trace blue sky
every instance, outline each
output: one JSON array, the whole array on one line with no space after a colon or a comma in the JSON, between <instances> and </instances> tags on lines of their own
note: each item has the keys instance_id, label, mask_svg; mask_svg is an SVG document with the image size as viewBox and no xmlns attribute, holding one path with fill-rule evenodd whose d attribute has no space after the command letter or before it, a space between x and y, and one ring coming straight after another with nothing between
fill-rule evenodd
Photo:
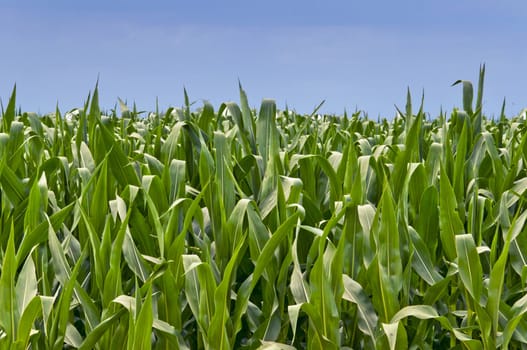
<instances>
[{"instance_id":1,"label":"blue sky","mask_svg":"<svg viewBox=\"0 0 527 350\"><path fill-rule=\"evenodd\" d=\"M394 116L396 105L403 109L408 86L417 104L423 89L425 94L425 109L432 117L461 104L461 86L450 87L458 79L477 81L479 66L485 62L487 70L483 112L490 116L498 115L504 97L507 101L506 115L513 116L527 105L527 31L524 18L527 11L527 2L510 0L378 1L261 1L142 1L126 0L78 2L67 0L45 2L33 0L3 0L0 4L0 96L5 106L13 85L17 83L17 103L22 109L44 113L53 111L57 102L62 111L81 106L99 78L101 104L106 109L114 108L118 96L144 110L154 110L157 98L161 109L182 105L184 86L193 101L208 100L217 108L222 101L238 101L238 78L248 94L250 105L258 108L262 98L274 98L279 108L289 107L301 113L308 113L324 99L323 112L340 114L344 111L365 110L371 118Z\"/></svg>"}]
</instances>

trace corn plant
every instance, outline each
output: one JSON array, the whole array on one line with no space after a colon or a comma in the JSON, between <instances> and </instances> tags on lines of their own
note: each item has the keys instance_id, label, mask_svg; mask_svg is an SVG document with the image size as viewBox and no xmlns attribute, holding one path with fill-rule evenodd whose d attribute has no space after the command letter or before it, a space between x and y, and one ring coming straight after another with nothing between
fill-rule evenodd
<instances>
[{"instance_id":1,"label":"corn plant","mask_svg":"<svg viewBox=\"0 0 527 350\"><path fill-rule=\"evenodd\" d=\"M258 110L251 109L245 93L240 85L240 103L223 103L217 110L207 102L194 111L186 91L184 106L145 114L119 100L118 109L103 112L99 107L97 86L82 108L42 115L16 110L16 88L1 113L0 140L0 349L340 349L523 349L527 348L527 293L527 215L525 199L527 188L527 137L525 115L510 118L488 119L482 112L483 66L474 106L472 83L462 80L463 107L430 119L421 107L415 112L409 92L405 109L393 119L374 121L359 113L339 117L317 113L302 115L290 110L278 111L274 100L264 100Z\"/></svg>"}]
</instances>

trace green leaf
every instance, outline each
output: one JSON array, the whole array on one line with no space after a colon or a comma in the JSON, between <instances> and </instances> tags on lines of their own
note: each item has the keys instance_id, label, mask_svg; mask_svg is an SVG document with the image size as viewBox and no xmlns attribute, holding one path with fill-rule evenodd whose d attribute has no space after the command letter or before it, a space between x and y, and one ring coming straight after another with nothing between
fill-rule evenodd
<instances>
[{"instance_id":1,"label":"green leaf","mask_svg":"<svg viewBox=\"0 0 527 350\"><path fill-rule=\"evenodd\" d=\"M340 299L342 295L334 295L331 286L331 278L325 267L330 267L335 253L335 249L331 242L328 241L325 253L320 255L321 248L319 248L319 255L316 260L310 274L310 287L311 289L310 304L314 306L320 318L320 324L314 325L323 337L336 345L339 337L337 333L339 317L337 308L336 299ZM324 245L324 240L320 239L320 245Z\"/></svg>"},{"instance_id":2,"label":"green leaf","mask_svg":"<svg viewBox=\"0 0 527 350\"><path fill-rule=\"evenodd\" d=\"M79 348L79 350L86 350L93 349L104 334L106 332L110 330L113 325L117 322L125 311L125 309L121 309L116 312L109 315L103 320L88 334Z\"/></svg>"},{"instance_id":3,"label":"green leaf","mask_svg":"<svg viewBox=\"0 0 527 350\"><path fill-rule=\"evenodd\" d=\"M108 181L107 162L107 158L105 158L99 168L97 179L96 181L91 203L89 207L90 219L91 224L97 233L102 231L105 222L106 214L108 211Z\"/></svg>"},{"instance_id":4,"label":"green leaf","mask_svg":"<svg viewBox=\"0 0 527 350\"><path fill-rule=\"evenodd\" d=\"M432 261L426 244L421 238L417 232L409 225L408 230L414 249L413 254L412 265L414 269L420 277L430 285L434 285L442 279L442 277L437 271Z\"/></svg>"},{"instance_id":5,"label":"green leaf","mask_svg":"<svg viewBox=\"0 0 527 350\"><path fill-rule=\"evenodd\" d=\"M461 281L476 303L480 302L481 295L483 286L482 285L483 277L481 264L472 234L462 234L455 237L456 250L458 258L459 274Z\"/></svg>"},{"instance_id":6,"label":"green leaf","mask_svg":"<svg viewBox=\"0 0 527 350\"><path fill-rule=\"evenodd\" d=\"M402 262L400 252L400 246L399 233L396 221L392 195L389 186L385 186L384 192L381 201L380 211L376 214L381 217L378 224L378 228L372 229L377 236L376 239L377 248L376 257L377 267L372 271L379 294L374 296L378 299L382 306L382 319L388 321L399 308L398 295L402 287Z\"/></svg>"},{"instance_id":7,"label":"green leaf","mask_svg":"<svg viewBox=\"0 0 527 350\"><path fill-rule=\"evenodd\" d=\"M239 289L235 309L231 318L233 323L233 336L234 338L241 328L241 317L246 311L250 296L266 268L274 258L276 249L282 242L293 230L298 223L300 212L296 211L285 221L280 226L273 234L264 246L260 255L255 263L255 266L251 276L248 277L242 284Z\"/></svg>"},{"instance_id":8,"label":"green leaf","mask_svg":"<svg viewBox=\"0 0 527 350\"><path fill-rule=\"evenodd\" d=\"M455 157L453 186L457 201L462 203L464 199L464 195L465 187L464 185L465 181L464 177L465 177L466 168L465 165L467 149L468 137L468 129L469 127L468 120L465 120L462 131L457 144Z\"/></svg>"},{"instance_id":9,"label":"green leaf","mask_svg":"<svg viewBox=\"0 0 527 350\"><path fill-rule=\"evenodd\" d=\"M6 132L10 130L11 124L14 120L16 112L16 84L15 84L12 91L7 107L5 111L3 111L2 119L3 123L3 131Z\"/></svg>"},{"instance_id":10,"label":"green leaf","mask_svg":"<svg viewBox=\"0 0 527 350\"><path fill-rule=\"evenodd\" d=\"M148 285L147 293L136 320L135 325L133 344L134 349L151 349L151 340L153 319L152 304L152 287Z\"/></svg>"},{"instance_id":11,"label":"green leaf","mask_svg":"<svg viewBox=\"0 0 527 350\"><path fill-rule=\"evenodd\" d=\"M399 327L399 323L397 322L395 323L383 323L382 326L385 334L388 340L389 346L390 346L390 350L395 350L396 348L397 340L397 336Z\"/></svg>"},{"instance_id":12,"label":"green leaf","mask_svg":"<svg viewBox=\"0 0 527 350\"><path fill-rule=\"evenodd\" d=\"M40 296L35 296L32 300L28 302L21 314L20 320L18 326L18 333L16 343L18 349L27 349L33 327L36 320L42 313L42 302Z\"/></svg>"},{"instance_id":13,"label":"green leaf","mask_svg":"<svg viewBox=\"0 0 527 350\"><path fill-rule=\"evenodd\" d=\"M241 83L239 83L240 99L241 111L243 123L243 128L248 138L251 148L252 153L255 154L257 153L255 136L254 129L254 122L252 113L249 106L247 96L245 92L242 88Z\"/></svg>"},{"instance_id":14,"label":"green leaf","mask_svg":"<svg viewBox=\"0 0 527 350\"><path fill-rule=\"evenodd\" d=\"M493 337L497 339L499 331L499 321L500 305L502 301L502 295L504 287L506 265L510 247L511 247L511 241L514 231L520 231L523 227L527 218L527 211L525 211L517 218L515 218L507 233L501 253L498 259L492 268L489 280L487 305L487 309L491 319L493 330Z\"/></svg>"},{"instance_id":15,"label":"green leaf","mask_svg":"<svg viewBox=\"0 0 527 350\"><path fill-rule=\"evenodd\" d=\"M22 241L16 254L17 262L17 266L19 266L27 256L32 248L43 242L47 241L50 222L52 229L57 230L70 215L75 207L76 202L72 202L49 217L49 221L47 220L42 222L35 228L31 232L27 233L22 237Z\"/></svg>"},{"instance_id":16,"label":"green leaf","mask_svg":"<svg viewBox=\"0 0 527 350\"><path fill-rule=\"evenodd\" d=\"M378 325L378 317L370 300L360 284L343 273L344 292L343 299L356 304L359 318L358 326L361 331L375 340L376 332Z\"/></svg>"},{"instance_id":17,"label":"green leaf","mask_svg":"<svg viewBox=\"0 0 527 350\"><path fill-rule=\"evenodd\" d=\"M109 150L108 156L110 169L116 181L123 187L129 185L140 186L140 181L131 161L128 158L112 133L103 123L99 121L98 124L99 125L106 149Z\"/></svg>"},{"instance_id":18,"label":"green leaf","mask_svg":"<svg viewBox=\"0 0 527 350\"><path fill-rule=\"evenodd\" d=\"M456 197L447 175L443 166L441 166L440 185L440 199L439 203L440 207L440 236L443 249L447 258L452 262L456 257L455 241L455 236L464 233L464 228L457 210L458 210L456 201Z\"/></svg>"},{"instance_id":19,"label":"green leaf","mask_svg":"<svg viewBox=\"0 0 527 350\"><path fill-rule=\"evenodd\" d=\"M129 268L133 271L140 280L144 282L147 280L150 273L148 266L138 250L129 231L126 231L122 247L122 251L124 258L127 263Z\"/></svg>"},{"instance_id":20,"label":"green leaf","mask_svg":"<svg viewBox=\"0 0 527 350\"><path fill-rule=\"evenodd\" d=\"M463 108L467 113L471 114L473 113L472 109L473 93L473 87L471 82L470 81L462 80L458 80L451 85L454 86L461 83L463 86Z\"/></svg>"},{"instance_id":21,"label":"green leaf","mask_svg":"<svg viewBox=\"0 0 527 350\"><path fill-rule=\"evenodd\" d=\"M72 302L72 297L78 274L87 254L87 249L84 249L81 256L75 265L73 270L67 276L67 280L63 282L63 288L56 307L54 310L53 317L49 339L47 339L48 344L52 345L54 349L59 349L63 348L67 326L70 319L70 306ZM50 234L50 242L53 242L51 231ZM55 257L59 256L55 253Z\"/></svg>"},{"instance_id":22,"label":"green leaf","mask_svg":"<svg viewBox=\"0 0 527 350\"><path fill-rule=\"evenodd\" d=\"M3 258L0 279L0 326L6 334L8 341L14 341L17 337L17 330L19 315L17 307L17 301L15 281L16 265L14 239L14 228L12 224L6 251Z\"/></svg>"},{"instance_id":23,"label":"green leaf","mask_svg":"<svg viewBox=\"0 0 527 350\"><path fill-rule=\"evenodd\" d=\"M416 230L421 237L423 242L426 242L426 248L433 262L435 259L438 242L439 232L439 197L437 189L435 186L429 186L423 191L420 202L419 210L419 214L416 220L415 227Z\"/></svg>"},{"instance_id":24,"label":"green leaf","mask_svg":"<svg viewBox=\"0 0 527 350\"><path fill-rule=\"evenodd\" d=\"M264 162L264 167L267 167L269 162L278 155L279 141L279 137L276 124L276 105L274 100L270 100L264 99L262 102L256 124L256 138L259 154L261 155Z\"/></svg>"},{"instance_id":25,"label":"green leaf","mask_svg":"<svg viewBox=\"0 0 527 350\"><path fill-rule=\"evenodd\" d=\"M0 161L0 183L2 190L6 195L9 200L14 205L20 205L26 198L26 193L29 192L26 187L20 179L9 167L6 163L7 163L6 157L3 157Z\"/></svg>"},{"instance_id":26,"label":"green leaf","mask_svg":"<svg viewBox=\"0 0 527 350\"><path fill-rule=\"evenodd\" d=\"M403 319L409 317L415 317L422 320L439 318L439 315L435 308L429 305L410 305L412 306L407 306L398 311L392 318L389 323L397 323Z\"/></svg>"},{"instance_id":27,"label":"green leaf","mask_svg":"<svg viewBox=\"0 0 527 350\"><path fill-rule=\"evenodd\" d=\"M399 195L402 191L408 170L408 165L410 162L418 160L415 155L419 153L418 146L418 142L421 125L421 118L416 118L412 124L408 133L406 136L406 141L404 150L398 154L395 161L393 173L391 179L392 189L394 194L394 198L396 202L399 200Z\"/></svg>"},{"instance_id":28,"label":"green leaf","mask_svg":"<svg viewBox=\"0 0 527 350\"><path fill-rule=\"evenodd\" d=\"M298 227L293 244L291 250L292 254L293 266L293 270L291 275L291 279L289 287L295 301L298 306L309 301L310 295L310 290L309 285L306 280L303 274L301 269L300 262L298 254L298 240L300 231ZM297 327L293 327L294 332Z\"/></svg>"},{"instance_id":29,"label":"green leaf","mask_svg":"<svg viewBox=\"0 0 527 350\"><path fill-rule=\"evenodd\" d=\"M527 312L527 295L524 295L523 297L516 301L513 305L511 309L511 317L509 317L508 322L503 332L503 337L502 348L508 348L510 342L513 336L515 331L517 331L519 325L524 316Z\"/></svg>"},{"instance_id":30,"label":"green leaf","mask_svg":"<svg viewBox=\"0 0 527 350\"><path fill-rule=\"evenodd\" d=\"M36 274L35 265L32 258L30 256L24 264L19 274L15 288L17 303L18 312L21 316L28 305L34 298L37 294L38 291Z\"/></svg>"},{"instance_id":31,"label":"green leaf","mask_svg":"<svg viewBox=\"0 0 527 350\"><path fill-rule=\"evenodd\" d=\"M234 250L232 256L224 270L223 278L216 290L214 294L214 314L211 321L208 336L209 344L214 344L214 348L223 350L232 348L229 338L229 334L227 330L230 322L230 317L229 313L230 309L230 287L232 283L232 275L238 263L239 257L245 244L245 236L240 241Z\"/></svg>"}]
</instances>

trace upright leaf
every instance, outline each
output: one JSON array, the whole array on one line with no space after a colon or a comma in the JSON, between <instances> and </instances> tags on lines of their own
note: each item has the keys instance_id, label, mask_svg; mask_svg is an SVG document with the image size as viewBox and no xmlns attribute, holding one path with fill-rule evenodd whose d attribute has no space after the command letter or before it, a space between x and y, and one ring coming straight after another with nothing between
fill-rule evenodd
<instances>
[{"instance_id":1,"label":"upright leaf","mask_svg":"<svg viewBox=\"0 0 527 350\"><path fill-rule=\"evenodd\" d=\"M0 280L0 326L6 334L8 341L14 341L17 337L17 326L19 315L17 304L16 287L15 283L16 265L14 238L14 228L12 224L11 227L8 243L3 259Z\"/></svg>"},{"instance_id":2,"label":"upright leaf","mask_svg":"<svg viewBox=\"0 0 527 350\"><path fill-rule=\"evenodd\" d=\"M440 199L439 203L440 207L440 236L443 249L447 258L452 262L456 257L455 241L455 236L464 233L464 228L461 220L459 216L455 193L451 185L445 170L444 167L441 167L440 186Z\"/></svg>"},{"instance_id":3,"label":"upright leaf","mask_svg":"<svg viewBox=\"0 0 527 350\"><path fill-rule=\"evenodd\" d=\"M472 234L462 234L455 237L456 251L458 257L459 275L464 286L470 294L476 303L480 302L482 290L482 283L483 277L481 264Z\"/></svg>"}]
</instances>

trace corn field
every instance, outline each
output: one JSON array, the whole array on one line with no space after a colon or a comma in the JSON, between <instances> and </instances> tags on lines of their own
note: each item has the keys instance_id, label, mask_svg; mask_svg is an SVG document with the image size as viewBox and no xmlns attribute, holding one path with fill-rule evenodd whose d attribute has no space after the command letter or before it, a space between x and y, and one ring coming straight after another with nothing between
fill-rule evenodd
<instances>
[{"instance_id":1,"label":"corn field","mask_svg":"<svg viewBox=\"0 0 527 350\"><path fill-rule=\"evenodd\" d=\"M16 110L16 87L0 119L0 349L494 349L527 349L527 237L525 196L527 189L527 123L524 117L489 119L482 113L483 67L474 100L472 83L460 80L463 107L430 120L423 112L423 104L415 111L409 93L406 106L393 120L372 121L364 115L301 115L290 110L278 111L273 100L264 100L258 111L251 108L240 85L240 103L224 103L216 110L207 101L194 110L186 94L184 107L148 113L140 112L119 100L119 107L104 113L99 108L97 86L82 108L43 115Z\"/></svg>"}]
</instances>

